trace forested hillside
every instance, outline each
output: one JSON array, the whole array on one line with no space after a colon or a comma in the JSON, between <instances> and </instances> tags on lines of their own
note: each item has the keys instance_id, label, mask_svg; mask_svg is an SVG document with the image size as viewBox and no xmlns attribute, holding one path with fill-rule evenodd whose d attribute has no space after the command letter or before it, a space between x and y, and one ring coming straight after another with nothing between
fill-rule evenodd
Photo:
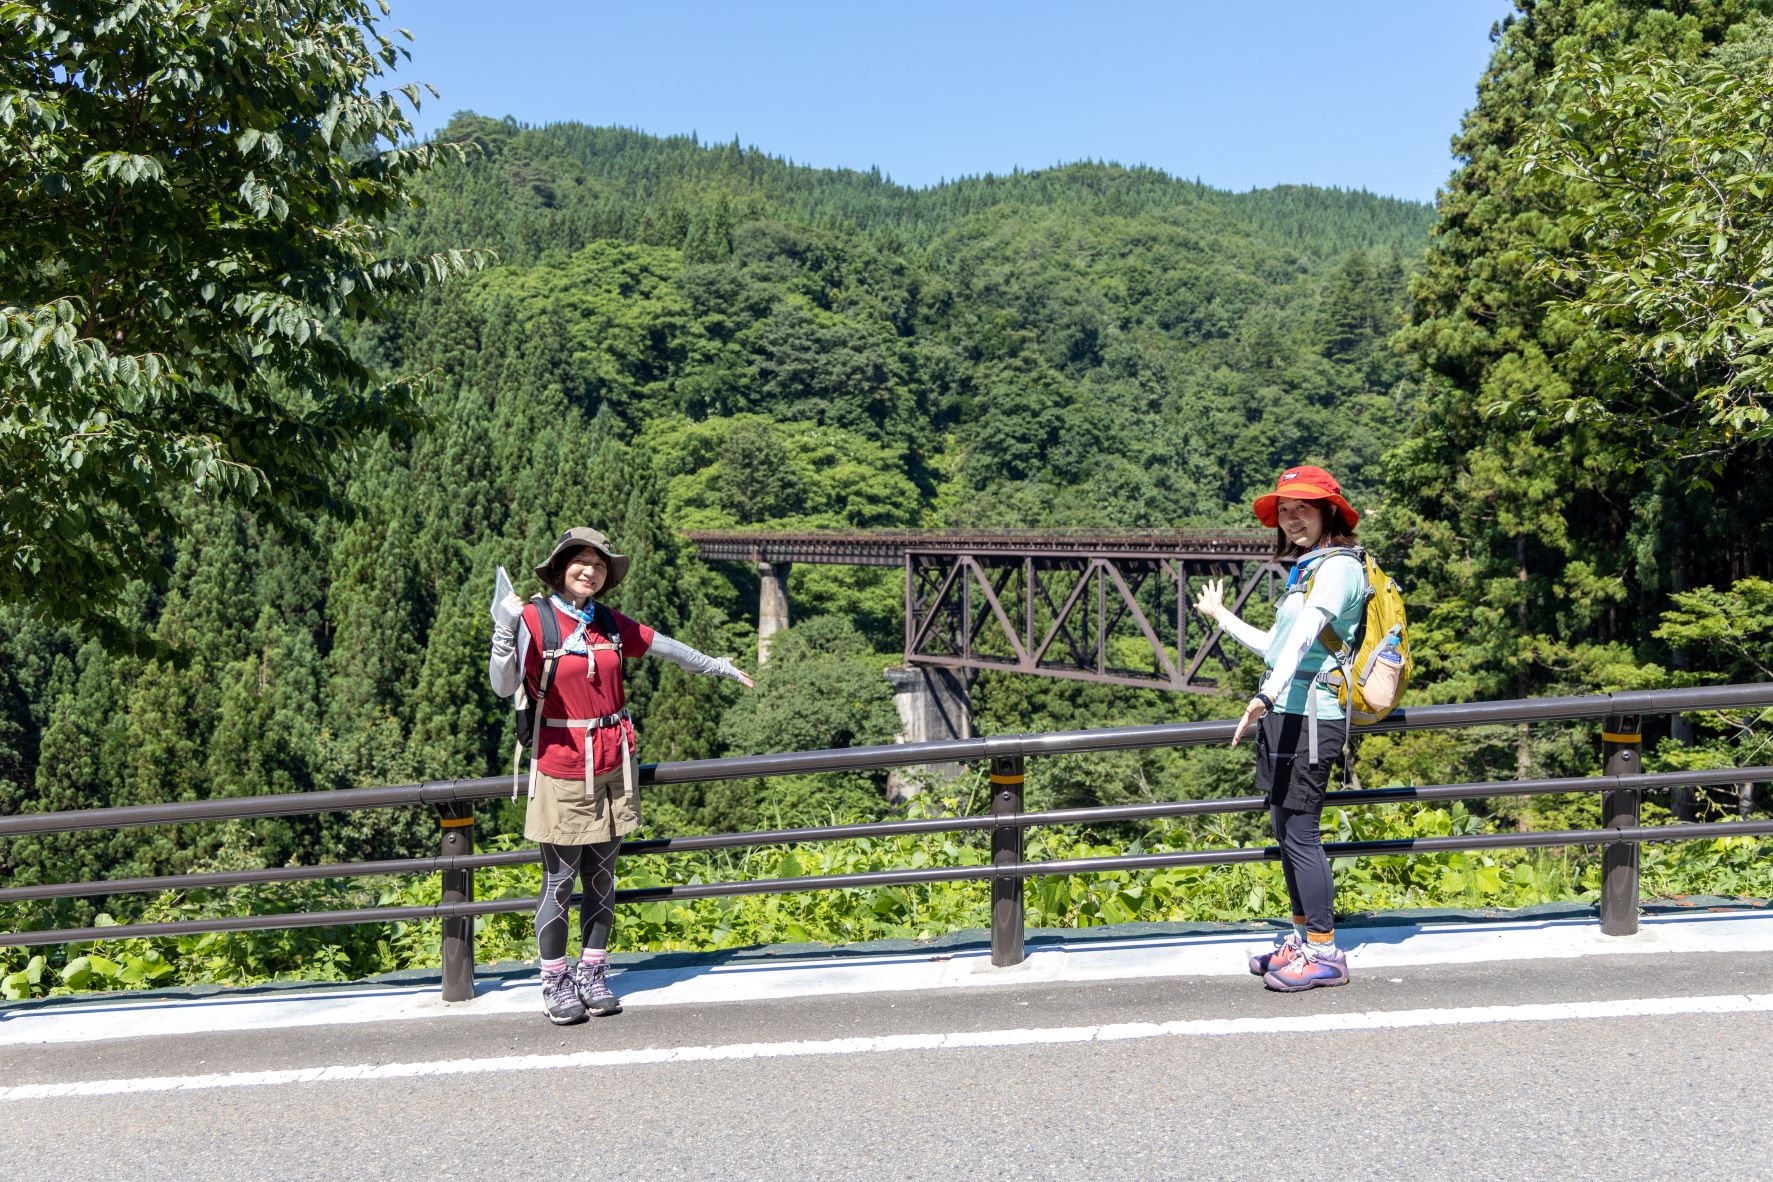
<instances>
[{"instance_id":1,"label":"forested hillside","mask_svg":"<svg viewBox=\"0 0 1773 1182\"><path fill-rule=\"evenodd\" d=\"M487 245L502 264L353 337L358 354L383 371L429 374L426 428L364 449L349 467L354 521L311 520L301 541L192 501L185 533L167 541L176 573L164 597L141 589L129 609L166 653L142 658L16 617L9 630L0 810L49 809L484 774L508 765L507 710L485 687L486 607L496 564L523 572L564 524L594 522L636 559L618 606L709 651L754 652L752 573L702 567L676 538L677 529L716 526L1008 526L1244 523L1247 499L1289 455L1328 459L1357 490L1409 404L1384 338L1401 322L1406 266L1424 247L1430 210L1368 195L1304 189L1232 195L1146 171L1092 164L911 192L872 176L798 168L753 150L571 125L534 129L462 114L443 136L480 146L479 158L427 181L424 208L397 227L407 246ZM733 692L639 664L632 681L651 759L889 738L895 721L880 673L901 628L894 571L805 568L791 586L797 618L834 617L800 663L790 645L743 709L728 710ZM280 821L216 837L164 832L9 843L0 872L16 881L167 871L218 862L386 855L415 847L424 819L387 814L344 827ZM1077 723L1170 715L1180 704L1151 695L981 689L982 724L1019 725L1017 710ZM731 789L682 801L691 824L755 821L762 792ZM803 797L877 808L875 784L774 785L771 808Z\"/></svg>"},{"instance_id":2,"label":"forested hillside","mask_svg":"<svg viewBox=\"0 0 1773 1182\"><path fill-rule=\"evenodd\" d=\"M1463 700L1765 674L1773 663L1770 546L1758 520L1769 488L1764 444L1735 448L1721 473L1684 462L1649 464L1603 420L1526 421L1504 404L1576 388L1610 399L1638 380L1602 357L1593 328L1564 313L1534 260L1581 234L1585 190L1520 162L1528 122L1557 114L1544 81L1570 52L1651 44L1693 61L1765 62L1768 2L1522 1L1455 145L1463 161L1436 209L1361 193L1290 187L1235 195L1147 170L1096 162L909 190L876 174L800 168L753 148L569 124L532 128L464 112L438 138L469 147L468 160L421 179L422 205L391 224L400 249L491 248L496 267L406 302L391 320L335 325L357 359L379 373L426 375L425 423L364 445L347 461L349 517L303 517L289 533L191 496L181 531L155 539L174 575L164 590L134 583L120 608L150 645L110 647L13 606L0 613L0 814L481 775L510 769L510 710L485 685L494 566L526 576L563 526L593 523L635 560L615 606L706 651L754 655L755 573L698 562L677 531L713 527L975 527L1248 525L1250 500L1292 461L1328 465L1364 510L1362 535L1406 582L1422 665L1416 700ZM902 591L895 571L798 566L790 590L796 620L750 694L640 661L629 682L648 761L889 740L896 721L881 670L898 648ZM392 811L349 818L17 840L0 845L0 878L19 883L420 853L435 839L430 818ZM1366 740L1355 763L1365 783L1594 771L1594 735L1562 729ZM1044 760L1029 776L1036 807L1247 791L1247 750ZM988 674L973 687L981 732L1173 720L1229 713L1220 700ZM656 832L866 815L884 809L876 780L862 775L661 791L648 799ZM1662 764L1737 758L1736 742L1686 729ZM511 831L514 810L486 805L482 832ZM1491 823L1537 823L1504 806Z\"/></svg>"}]
</instances>

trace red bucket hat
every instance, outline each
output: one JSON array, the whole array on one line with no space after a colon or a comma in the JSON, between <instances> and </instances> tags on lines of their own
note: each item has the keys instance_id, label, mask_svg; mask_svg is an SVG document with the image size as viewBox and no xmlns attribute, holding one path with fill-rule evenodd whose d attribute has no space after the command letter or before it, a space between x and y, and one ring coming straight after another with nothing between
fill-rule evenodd
<instances>
[{"instance_id":1,"label":"red bucket hat","mask_svg":"<svg viewBox=\"0 0 1773 1182\"><path fill-rule=\"evenodd\" d=\"M1261 523L1270 527L1278 526L1277 501L1283 498L1302 500L1328 500L1351 530L1358 523L1359 515L1341 494L1340 484L1326 471L1317 467L1301 465L1287 469L1278 479L1275 491L1257 498L1253 504L1253 510Z\"/></svg>"}]
</instances>

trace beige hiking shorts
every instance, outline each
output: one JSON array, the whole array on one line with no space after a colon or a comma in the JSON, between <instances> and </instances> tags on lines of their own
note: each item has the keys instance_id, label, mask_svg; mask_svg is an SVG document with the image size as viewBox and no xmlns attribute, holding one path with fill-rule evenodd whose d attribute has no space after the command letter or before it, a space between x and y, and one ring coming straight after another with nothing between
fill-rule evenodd
<instances>
[{"instance_id":1,"label":"beige hiking shorts","mask_svg":"<svg viewBox=\"0 0 1773 1182\"><path fill-rule=\"evenodd\" d=\"M558 845L583 845L603 842L629 834L640 826L638 761L633 759L634 769L629 781L635 785L631 793L626 787L621 765L595 776L588 792L584 779L558 779L537 770L527 805L524 834L527 840Z\"/></svg>"}]
</instances>

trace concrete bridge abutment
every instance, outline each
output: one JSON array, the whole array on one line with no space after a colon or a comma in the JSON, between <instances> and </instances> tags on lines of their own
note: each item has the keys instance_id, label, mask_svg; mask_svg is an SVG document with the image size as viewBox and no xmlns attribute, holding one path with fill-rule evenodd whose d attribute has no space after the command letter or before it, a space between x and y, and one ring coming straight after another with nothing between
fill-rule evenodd
<instances>
[{"instance_id":1,"label":"concrete bridge abutment","mask_svg":"<svg viewBox=\"0 0 1773 1182\"><path fill-rule=\"evenodd\" d=\"M887 669L884 674L894 692L894 702L901 721L901 732L894 737L896 742L909 743L971 738L973 734L969 681L964 671L942 667L900 666ZM964 763L946 762L902 769L889 775L887 791L889 799L898 802L918 794L930 778L953 778L963 773Z\"/></svg>"}]
</instances>

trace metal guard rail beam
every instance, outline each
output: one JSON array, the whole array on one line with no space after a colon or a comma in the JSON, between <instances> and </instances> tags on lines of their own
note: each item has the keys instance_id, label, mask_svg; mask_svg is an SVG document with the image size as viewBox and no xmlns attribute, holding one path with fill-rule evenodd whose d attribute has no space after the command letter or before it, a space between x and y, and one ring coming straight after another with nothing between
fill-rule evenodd
<instances>
[{"instance_id":1,"label":"metal guard rail beam","mask_svg":"<svg viewBox=\"0 0 1773 1182\"><path fill-rule=\"evenodd\" d=\"M642 765L642 785L702 782L833 771L878 770L926 764L1099 751L1134 750L1229 741L1236 721L1218 721L1010 735L909 744L897 744ZM493 798L510 791L510 779L496 776L381 787L264 795L0 817L0 838L101 828L106 829L428 804L445 804ZM1362 729L1370 733L1597 719L1613 714L1635 715L1773 707L1773 683L1426 706L1399 710L1382 722Z\"/></svg>"},{"instance_id":2,"label":"metal guard rail beam","mask_svg":"<svg viewBox=\"0 0 1773 1182\"><path fill-rule=\"evenodd\" d=\"M623 841L620 856L816 843L904 835L1122 821L1260 811L1267 807L1263 797L1252 796L990 815L973 815L697 836ZM169 890L200 890L290 882L452 871L539 863L540 851L533 849L452 857L434 857L135 878L91 882L0 888L0 904ZM1773 765L1618 776L1571 777L1335 791L1326 794L1326 805L1346 807L1415 801L1439 801L1501 796L1647 791L1773 781Z\"/></svg>"},{"instance_id":3,"label":"metal guard rail beam","mask_svg":"<svg viewBox=\"0 0 1773 1182\"><path fill-rule=\"evenodd\" d=\"M1027 878L1192 866L1224 865L1280 859L1279 847L1264 846L1105 857L871 872L632 889L615 892L618 903L823 890L871 888L969 880ZM82 943L98 940L457 918L534 911L539 898L527 897L464 903L283 914L0 934L0 947ZM1435 852L1590 845L1603 846L1773 834L1773 820L1493 834L1442 838L1393 839L1325 844L1329 857L1392 856Z\"/></svg>"},{"instance_id":4,"label":"metal guard rail beam","mask_svg":"<svg viewBox=\"0 0 1773 1182\"><path fill-rule=\"evenodd\" d=\"M632 853L960 829L990 829L990 859L983 865L620 891L622 901L882 886L989 878L993 965L1011 965L1023 960L1023 880L1035 876L1257 861L1279 857L1274 846L1041 862L1023 861L1023 830L1030 825L1250 810L1263 804L1255 797L1031 813L1022 811L1025 757L1223 742L1235 724L1221 721L807 752L655 765L644 768L644 783L680 783L823 771L873 769L937 762L988 760L992 793L988 816L632 842ZM1773 683L1422 707L1395 714L1374 731L1502 725L1558 720L1603 719L1603 777L1396 788L1332 794L1342 804L1573 791L1601 793L1604 829L1332 844L1332 856L1397 855L1440 850L1595 845L1602 847L1601 929L1608 935L1628 935L1638 927L1638 842L1773 833L1773 821L1641 827L1638 806L1645 788L1766 780L1773 769L1724 769L1645 776L1638 773L1641 715L1773 706ZM472 902L472 867L532 861L530 850L476 857L472 853L472 801L505 793L503 777L0 818L0 836L432 803L439 808L444 857L327 867L309 867L8 890L10 898L62 897L75 891L225 884L223 880L264 881L442 868L442 902L430 906L238 917L1 934L0 945L66 944L106 938L443 919L443 1000L464 1000L474 995L472 916L528 910L534 898Z\"/></svg>"}]
</instances>

